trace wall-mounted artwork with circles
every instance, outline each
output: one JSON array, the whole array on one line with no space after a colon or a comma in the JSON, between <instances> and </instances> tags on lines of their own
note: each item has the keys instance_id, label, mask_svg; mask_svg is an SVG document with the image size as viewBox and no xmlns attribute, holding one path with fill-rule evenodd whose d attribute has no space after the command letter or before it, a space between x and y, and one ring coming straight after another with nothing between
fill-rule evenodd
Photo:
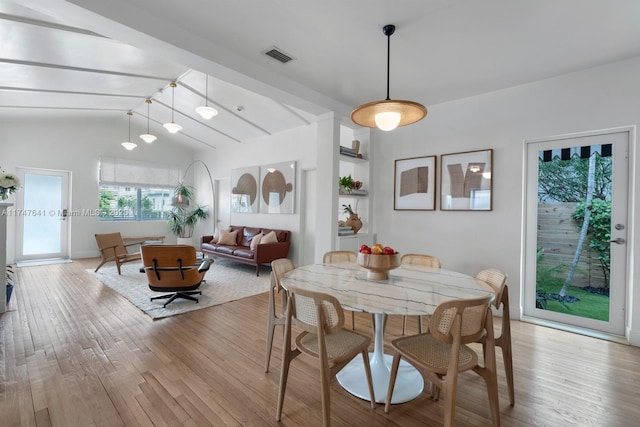
<instances>
[{"instance_id":1,"label":"wall-mounted artwork with circles","mask_svg":"<svg viewBox=\"0 0 640 427\"><path fill-rule=\"evenodd\" d=\"M260 169L261 185L260 198L260 213L287 214L294 214L294 208L295 181L296 173L296 161L292 161L262 166Z\"/></svg>"},{"instance_id":2,"label":"wall-mounted artwork with circles","mask_svg":"<svg viewBox=\"0 0 640 427\"><path fill-rule=\"evenodd\" d=\"M260 168L257 166L253 167L249 167L236 169L232 170L231 206L231 212L236 213L258 213L259 209L259 205L258 184Z\"/></svg>"}]
</instances>

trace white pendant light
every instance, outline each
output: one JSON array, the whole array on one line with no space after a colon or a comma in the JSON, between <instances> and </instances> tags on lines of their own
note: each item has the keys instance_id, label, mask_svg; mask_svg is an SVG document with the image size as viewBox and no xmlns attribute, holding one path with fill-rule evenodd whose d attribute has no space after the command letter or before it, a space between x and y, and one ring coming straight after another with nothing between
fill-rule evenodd
<instances>
[{"instance_id":1,"label":"white pendant light","mask_svg":"<svg viewBox=\"0 0 640 427\"><path fill-rule=\"evenodd\" d=\"M148 99L144 102L146 102L148 107L147 122L147 133L145 134L141 134L140 137L145 143L151 143L153 142L158 138L150 133L149 127L150 115L149 113L150 109L151 99Z\"/></svg>"},{"instance_id":2,"label":"white pendant light","mask_svg":"<svg viewBox=\"0 0 640 427\"><path fill-rule=\"evenodd\" d=\"M395 32L395 25L387 25L383 27L383 33L388 37L387 62L387 96L385 100L371 102L358 106L351 114L351 118L353 122L361 126L368 127L376 127L384 131L389 131L394 129L399 126L403 126L414 123L424 118L427 114L427 109L422 105L416 102L404 100L391 100L389 96L390 42L391 35Z\"/></svg>"},{"instance_id":3,"label":"white pendant light","mask_svg":"<svg viewBox=\"0 0 640 427\"><path fill-rule=\"evenodd\" d=\"M179 125L174 122L174 105L175 91L175 87L177 86L175 82L171 82L170 85L172 88L172 113L171 122L163 124L163 128L164 126L170 133L174 134L181 130L182 126Z\"/></svg>"},{"instance_id":4,"label":"white pendant light","mask_svg":"<svg viewBox=\"0 0 640 427\"><path fill-rule=\"evenodd\" d=\"M205 96L205 106L200 106L196 108L196 112L204 119L208 120L217 115L218 111L212 107L208 106L208 75L206 75Z\"/></svg>"},{"instance_id":5,"label":"white pendant light","mask_svg":"<svg viewBox=\"0 0 640 427\"><path fill-rule=\"evenodd\" d=\"M131 142L131 117L133 113L130 111L128 111L127 114L129 117L129 122L128 126L129 130L128 135L128 140L120 144L126 149L130 151L136 148L138 144Z\"/></svg>"}]
</instances>

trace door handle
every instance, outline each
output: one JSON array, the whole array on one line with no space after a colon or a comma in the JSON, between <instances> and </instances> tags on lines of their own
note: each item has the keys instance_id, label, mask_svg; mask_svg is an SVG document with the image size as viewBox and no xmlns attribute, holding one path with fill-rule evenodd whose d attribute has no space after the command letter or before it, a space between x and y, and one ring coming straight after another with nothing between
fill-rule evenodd
<instances>
[{"instance_id":1,"label":"door handle","mask_svg":"<svg viewBox=\"0 0 640 427\"><path fill-rule=\"evenodd\" d=\"M619 237L617 238L609 241L612 243L615 243L619 245L625 244L626 242L627 241L623 238Z\"/></svg>"}]
</instances>

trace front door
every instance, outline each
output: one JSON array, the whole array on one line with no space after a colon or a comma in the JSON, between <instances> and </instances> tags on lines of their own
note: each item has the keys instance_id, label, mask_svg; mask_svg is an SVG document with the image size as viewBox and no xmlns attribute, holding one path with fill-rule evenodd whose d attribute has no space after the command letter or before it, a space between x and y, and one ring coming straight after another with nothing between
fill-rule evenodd
<instances>
[{"instance_id":1,"label":"front door","mask_svg":"<svg viewBox=\"0 0 640 427\"><path fill-rule=\"evenodd\" d=\"M23 183L23 190L17 200L17 206L16 259L20 261L25 260L60 258L69 258L69 225L68 214L70 183L70 172L51 170L23 168L17 168L18 175Z\"/></svg>"},{"instance_id":2,"label":"front door","mask_svg":"<svg viewBox=\"0 0 640 427\"><path fill-rule=\"evenodd\" d=\"M525 316L562 325L623 336L625 321L625 307L628 284L627 277L627 243L628 156L631 128L626 128L561 136L526 142L526 215L524 307Z\"/></svg>"}]
</instances>

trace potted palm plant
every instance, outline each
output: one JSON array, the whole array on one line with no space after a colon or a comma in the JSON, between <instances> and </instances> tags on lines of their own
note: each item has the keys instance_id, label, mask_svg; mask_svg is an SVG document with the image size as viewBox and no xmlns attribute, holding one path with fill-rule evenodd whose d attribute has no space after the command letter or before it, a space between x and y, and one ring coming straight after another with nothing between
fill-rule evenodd
<instances>
[{"instance_id":1,"label":"potted palm plant","mask_svg":"<svg viewBox=\"0 0 640 427\"><path fill-rule=\"evenodd\" d=\"M205 206L199 205L195 205L195 207L190 207L193 197L193 188L181 182L174 188L173 206L172 210L168 213L168 223L170 230L178 239L178 244L185 244L192 245L192 238L195 225L198 221L205 220L208 216Z\"/></svg>"}]
</instances>

